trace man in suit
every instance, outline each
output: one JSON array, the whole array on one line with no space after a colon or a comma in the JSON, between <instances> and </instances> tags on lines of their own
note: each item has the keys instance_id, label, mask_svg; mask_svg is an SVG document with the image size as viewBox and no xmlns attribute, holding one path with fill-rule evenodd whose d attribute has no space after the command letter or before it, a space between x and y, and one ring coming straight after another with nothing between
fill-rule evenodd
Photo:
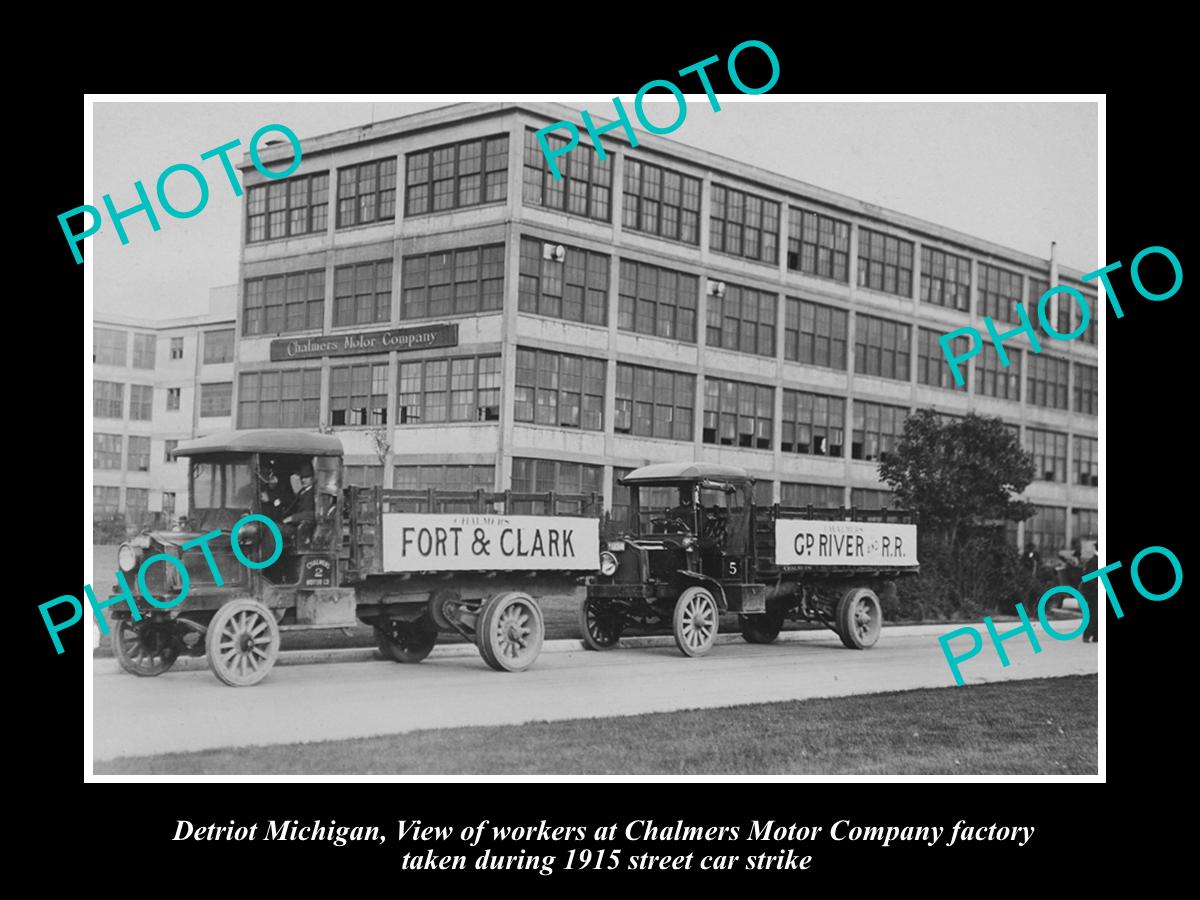
<instances>
[{"instance_id":1,"label":"man in suit","mask_svg":"<svg viewBox=\"0 0 1200 900\"><path fill-rule=\"evenodd\" d=\"M304 522L315 522L315 507L314 474L311 464L305 463L298 469L297 474L300 480L300 489L286 509L282 521L286 524L298 525Z\"/></svg>"}]
</instances>

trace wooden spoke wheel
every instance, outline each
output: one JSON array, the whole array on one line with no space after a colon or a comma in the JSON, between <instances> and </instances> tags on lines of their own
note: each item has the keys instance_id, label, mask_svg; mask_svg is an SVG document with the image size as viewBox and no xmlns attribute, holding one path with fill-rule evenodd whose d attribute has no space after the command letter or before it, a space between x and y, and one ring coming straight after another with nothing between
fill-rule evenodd
<instances>
[{"instance_id":1,"label":"wooden spoke wheel","mask_svg":"<svg viewBox=\"0 0 1200 900\"><path fill-rule=\"evenodd\" d=\"M579 628L583 642L588 649L602 651L616 646L624 629L625 621L624 614L618 610L614 610L611 605L592 598L585 598L579 609Z\"/></svg>"},{"instance_id":2,"label":"wooden spoke wheel","mask_svg":"<svg viewBox=\"0 0 1200 900\"><path fill-rule=\"evenodd\" d=\"M784 621L783 613L768 612L762 615L745 615L739 616L739 624L743 638L746 642L754 644L770 644L776 640L782 628Z\"/></svg>"},{"instance_id":3,"label":"wooden spoke wheel","mask_svg":"<svg viewBox=\"0 0 1200 900\"><path fill-rule=\"evenodd\" d=\"M694 657L703 655L709 651L713 645L719 628L719 611L717 603L712 594L707 589L693 586L683 591L676 603L673 618L673 632L676 643L682 653L687 656Z\"/></svg>"},{"instance_id":4,"label":"wooden spoke wheel","mask_svg":"<svg viewBox=\"0 0 1200 900\"><path fill-rule=\"evenodd\" d=\"M544 637L544 623L540 607L531 597L521 592L505 592L487 599L480 608L476 633L476 640L481 655L490 667L499 671L521 671L529 667L539 655Z\"/></svg>"},{"instance_id":5,"label":"wooden spoke wheel","mask_svg":"<svg viewBox=\"0 0 1200 900\"><path fill-rule=\"evenodd\" d=\"M206 648L209 665L216 677L225 684L232 686L250 686L258 683L268 674L277 659L280 643L280 634L274 615L266 606L253 599L238 599L225 604L216 613L209 624L206 636Z\"/></svg>"},{"instance_id":6,"label":"wooden spoke wheel","mask_svg":"<svg viewBox=\"0 0 1200 900\"><path fill-rule=\"evenodd\" d=\"M144 620L138 622L122 617L113 622L110 641L115 656L122 669L137 676L148 677L160 675L172 667L180 653L180 645L175 635L173 623Z\"/></svg>"},{"instance_id":7,"label":"wooden spoke wheel","mask_svg":"<svg viewBox=\"0 0 1200 900\"><path fill-rule=\"evenodd\" d=\"M839 602L835 617L839 636L846 647L852 649L868 649L876 643L880 635L882 624L882 613L880 601L874 591L865 587L855 587L847 591Z\"/></svg>"},{"instance_id":8,"label":"wooden spoke wheel","mask_svg":"<svg viewBox=\"0 0 1200 900\"><path fill-rule=\"evenodd\" d=\"M378 647L385 658L400 663L418 663L428 656L436 642L439 633L430 627L422 627L422 623L417 623L400 620L385 620L382 626L376 625L374 630Z\"/></svg>"}]
</instances>

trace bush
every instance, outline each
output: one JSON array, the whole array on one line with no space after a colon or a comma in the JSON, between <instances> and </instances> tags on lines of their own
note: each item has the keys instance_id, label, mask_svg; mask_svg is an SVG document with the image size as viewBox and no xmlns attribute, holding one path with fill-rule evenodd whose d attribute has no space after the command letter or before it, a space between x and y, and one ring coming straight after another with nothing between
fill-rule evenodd
<instances>
[{"instance_id":1,"label":"bush","mask_svg":"<svg viewBox=\"0 0 1200 900\"><path fill-rule=\"evenodd\" d=\"M993 613L1013 613L1016 602L1023 602L1027 611L1034 614L1040 586L1049 571L1049 584L1057 583L1052 570L1043 569L1037 578L1016 549L1006 544L1001 537L973 535L951 548L940 542L919 540L918 550L921 572L918 577L897 579L897 601L885 607L885 617L892 620L972 619Z\"/></svg>"}]
</instances>

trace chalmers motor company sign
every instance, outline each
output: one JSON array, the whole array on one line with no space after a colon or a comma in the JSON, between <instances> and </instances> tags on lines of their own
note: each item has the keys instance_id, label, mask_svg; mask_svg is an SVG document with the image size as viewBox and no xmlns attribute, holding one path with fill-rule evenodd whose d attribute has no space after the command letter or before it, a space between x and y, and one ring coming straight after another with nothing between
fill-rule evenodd
<instances>
[{"instance_id":1,"label":"chalmers motor company sign","mask_svg":"<svg viewBox=\"0 0 1200 900\"><path fill-rule=\"evenodd\" d=\"M441 323L416 327L274 340L270 344L270 359L274 361L378 353L394 350L405 351L458 346L458 323Z\"/></svg>"}]
</instances>

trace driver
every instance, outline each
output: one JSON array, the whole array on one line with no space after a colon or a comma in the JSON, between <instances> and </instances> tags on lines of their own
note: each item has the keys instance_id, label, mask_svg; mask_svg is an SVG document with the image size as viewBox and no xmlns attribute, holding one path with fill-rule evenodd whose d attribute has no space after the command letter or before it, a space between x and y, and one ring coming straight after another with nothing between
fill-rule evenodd
<instances>
[{"instance_id":1,"label":"driver","mask_svg":"<svg viewBox=\"0 0 1200 900\"><path fill-rule=\"evenodd\" d=\"M680 505L666 511L664 517L669 525L673 519L684 526L685 531L690 533L694 527L694 517L691 490L681 488L679 492L679 499Z\"/></svg>"},{"instance_id":2,"label":"driver","mask_svg":"<svg viewBox=\"0 0 1200 900\"><path fill-rule=\"evenodd\" d=\"M290 486L285 486L286 482L280 479L275 470L275 461L272 460L263 466L259 474L260 486L260 497L264 511L273 518L279 519L290 506L292 501Z\"/></svg>"},{"instance_id":3,"label":"driver","mask_svg":"<svg viewBox=\"0 0 1200 900\"><path fill-rule=\"evenodd\" d=\"M282 522L286 524L297 524L315 521L315 509L314 474L311 464L303 463L297 472L301 486L299 491L286 509Z\"/></svg>"}]
</instances>

